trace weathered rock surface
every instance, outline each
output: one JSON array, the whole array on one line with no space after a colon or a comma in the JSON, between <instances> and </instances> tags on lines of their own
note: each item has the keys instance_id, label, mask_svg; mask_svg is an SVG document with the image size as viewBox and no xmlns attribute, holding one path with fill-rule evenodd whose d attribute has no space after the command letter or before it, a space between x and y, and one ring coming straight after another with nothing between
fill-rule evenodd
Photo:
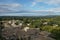
<instances>
[{"instance_id":1,"label":"weathered rock surface","mask_svg":"<svg viewBox=\"0 0 60 40\"><path fill-rule=\"evenodd\" d=\"M49 33L44 31L40 32L40 30L35 28L31 29L27 29L29 30L26 32L22 29L18 27L14 28L16 27L12 27L8 28L4 28L2 31L2 36L7 40L55 40L52 38L47 36L51 33Z\"/></svg>"}]
</instances>

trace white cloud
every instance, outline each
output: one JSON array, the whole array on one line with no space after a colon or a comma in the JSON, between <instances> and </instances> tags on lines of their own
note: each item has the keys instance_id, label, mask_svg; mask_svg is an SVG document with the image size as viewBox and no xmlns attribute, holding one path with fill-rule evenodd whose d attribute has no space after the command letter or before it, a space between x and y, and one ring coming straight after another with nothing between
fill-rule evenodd
<instances>
[{"instance_id":1,"label":"white cloud","mask_svg":"<svg viewBox=\"0 0 60 40\"><path fill-rule=\"evenodd\" d=\"M20 4L16 3L12 3L10 4L0 4L0 12L4 12L7 11L5 12L14 11L18 11L18 9L19 9L23 6Z\"/></svg>"},{"instance_id":2,"label":"white cloud","mask_svg":"<svg viewBox=\"0 0 60 40\"><path fill-rule=\"evenodd\" d=\"M32 6L33 8L36 4L36 2L32 2L31 8Z\"/></svg>"},{"instance_id":3,"label":"white cloud","mask_svg":"<svg viewBox=\"0 0 60 40\"><path fill-rule=\"evenodd\" d=\"M53 8L48 10L51 10L55 12L60 12L60 7L58 8Z\"/></svg>"},{"instance_id":4,"label":"white cloud","mask_svg":"<svg viewBox=\"0 0 60 40\"><path fill-rule=\"evenodd\" d=\"M0 12L11 12L13 10L10 10L7 8L0 7Z\"/></svg>"},{"instance_id":5,"label":"white cloud","mask_svg":"<svg viewBox=\"0 0 60 40\"><path fill-rule=\"evenodd\" d=\"M60 4L60 0L51 0L45 3L47 3L48 4L58 6Z\"/></svg>"},{"instance_id":6,"label":"white cloud","mask_svg":"<svg viewBox=\"0 0 60 40\"><path fill-rule=\"evenodd\" d=\"M10 3L12 4L0 4L0 7L10 7L11 8L22 7L22 5L20 4L14 3Z\"/></svg>"},{"instance_id":7,"label":"white cloud","mask_svg":"<svg viewBox=\"0 0 60 40\"><path fill-rule=\"evenodd\" d=\"M58 8L59 7L55 8L52 8L44 10L35 10L37 11L41 11L50 12L48 11L53 12L60 12L60 7Z\"/></svg>"},{"instance_id":8,"label":"white cloud","mask_svg":"<svg viewBox=\"0 0 60 40\"><path fill-rule=\"evenodd\" d=\"M33 10L30 12L60 12L60 7L56 7L58 8L53 8L42 10Z\"/></svg>"},{"instance_id":9,"label":"white cloud","mask_svg":"<svg viewBox=\"0 0 60 40\"><path fill-rule=\"evenodd\" d=\"M55 5L59 5L60 4L60 0L35 0L35 2L43 2L47 4L50 4L53 5L51 4Z\"/></svg>"},{"instance_id":10,"label":"white cloud","mask_svg":"<svg viewBox=\"0 0 60 40\"><path fill-rule=\"evenodd\" d=\"M57 12L60 12L60 0L35 0L36 3L40 2L42 2L49 5L52 5L56 6L56 8L50 8L46 10ZM43 9L45 7L43 6L42 6ZM36 5L37 5L38 4L36 4ZM52 7L53 6L51 6L51 7ZM40 7L40 8L41 8L41 7Z\"/></svg>"}]
</instances>

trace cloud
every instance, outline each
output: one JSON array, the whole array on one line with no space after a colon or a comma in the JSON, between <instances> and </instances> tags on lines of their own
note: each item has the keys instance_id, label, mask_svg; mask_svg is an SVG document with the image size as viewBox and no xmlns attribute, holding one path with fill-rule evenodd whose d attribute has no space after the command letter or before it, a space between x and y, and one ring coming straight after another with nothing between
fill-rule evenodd
<instances>
[{"instance_id":1,"label":"cloud","mask_svg":"<svg viewBox=\"0 0 60 40\"><path fill-rule=\"evenodd\" d=\"M35 0L33 1L37 4L35 4L36 6L39 2L47 4L45 8L45 6L41 6L39 7L43 9L44 8L48 10L56 12L60 12L60 0ZM50 8L49 9L49 7L50 7Z\"/></svg>"},{"instance_id":2,"label":"cloud","mask_svg":"<svg viewBox=\"0 0 60 40\"><path fill-rule=\"evenodd\" d=\"M21 4L15 3L12 3L8 4L0 4L0 12L9 12L18 11L18 9L19 9L23 6Z\"/></svg>"},{"instance_id":3,"label":"cloud","mask_svg":"<svg viewBox=\"0 0 60 40\"><path fill-rule=\"evenodd\" d=\"M0 7L0 12L3 12L1 13L6 12L11 12L13 10L10 10L7 8Z\"/></svg>"},{"instance_id":4,"label":"cloud","mask_svg":"<svg viewBox=\"0 0 60 40\"><path fill-rule=\"evenodd\" d=\"M56 7L58 8L52 8L48 10L51 10L55 12L60 12L60 7Z\"/></svg>"},{"instance_id":5,"label":"cloud","mask_svg":"<svg viewBox=\"0 0 60 40\"><path fill-rule=\"evenodd\" d=\"M44 10L23 10L17 11L11 10L7 8L0 8L0 12L3 12L1 13L5 12L16 13L53 13L60 12L60 8L55 8Z\"/></svg>"},{"instance_id":6,"label":"cloud","mask_svg":"<svg viewBox=\"0 0 60 40\"><path fill-rule=\"evenodd\" d=\"M32 10L28 11L28 10L23 11L23 10L18 13L12 13L14 14L10 13L2 13L0 16L40 16L47 15L56 14L52 11L46 10ZM21 12L21 13L20 14L20 12Z\"/></svg>"},{"instance_id":7,"label":"cloud","mask_svg":"<svg viewBox=\"0 0 60 40\"><path fill-rule=\"evenodd\" d=\"M51 10L22 10L20 11L15 12L18 13L42 13L51 12L55 12Z\"/></svg>"},{"instance_id":8,"label":"cloud","mask_svg":"<svg viewBox=\"0 0 60 40\"><path fill-rule=\"evenodd\" d=\"M33 8L36 4L36 2L32 2L31 8L32 6Z\"/></svg>"},{"instance_id":9,"label":"cloud","mask_svg":"<svg viewBox=\"0 0 60 40\"><path fill-rule=\"evenodd\" d=\"M59 6L60 2L60 0L51 0L45 3L52 5Z\"/></svg>"},{"instance_id":10,"label":"cloud","mask_svg":"<svg viewBox=\"0 0 60 40\"><path fill-rule=\"evenodd\" d=\"M21 4L13 3L11 4L0 4L0 7L12 7L10 8L22 7L22 5Z\"/></svg>"},{"instance_id":11,"label":"cloud","mask_svg":"<svg viewBox=\"0 0 60 40\"><path fill-rule=\"evenodd\" d=\"M60 0L35 0L35 2L43 2L50 5L59 5L60 4Z\"/></svg>"}]
</instances>

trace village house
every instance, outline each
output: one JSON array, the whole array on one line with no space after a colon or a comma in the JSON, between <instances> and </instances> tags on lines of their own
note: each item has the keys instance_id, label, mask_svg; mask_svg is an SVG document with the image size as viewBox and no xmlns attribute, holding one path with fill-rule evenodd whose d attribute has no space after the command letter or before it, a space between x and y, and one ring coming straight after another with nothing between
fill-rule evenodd
<instances>
[{"instance_id":1,"label":"village house","mask_svg":"<svg viewBox=\"0 0 60 40\"><path fill-rule=\"evenodd\" d=\"M49 23L47 22L43 22L43 25L47 25Z\"/></svg>"}]
</instances>

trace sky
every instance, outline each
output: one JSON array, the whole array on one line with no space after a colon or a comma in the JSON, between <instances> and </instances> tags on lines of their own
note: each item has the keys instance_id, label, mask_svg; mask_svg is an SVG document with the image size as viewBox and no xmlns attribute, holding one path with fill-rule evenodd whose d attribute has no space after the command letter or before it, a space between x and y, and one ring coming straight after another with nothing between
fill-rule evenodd
<instances>
[{"instance_id":1,"label":"sky","mask_svg":"<svg viewBox=\"0 0 60 40\"><path fill-rule=\"evenodd\" d=\"M15 14L20 15L21 14L22 15L29 15L29 14L33 16L34 15L38 15L36 16L43 14L41 15L46 15L44 14L49 15L47 14L51 15L49 14L54 15L52 14L56 15L60 15L59 11L60 13L60 0L0 0L0 16L3 15L3 16L6 15L17 15ZM24 13L25 13L26 14L24 14Z\"/></svg>"}]
</instances>

